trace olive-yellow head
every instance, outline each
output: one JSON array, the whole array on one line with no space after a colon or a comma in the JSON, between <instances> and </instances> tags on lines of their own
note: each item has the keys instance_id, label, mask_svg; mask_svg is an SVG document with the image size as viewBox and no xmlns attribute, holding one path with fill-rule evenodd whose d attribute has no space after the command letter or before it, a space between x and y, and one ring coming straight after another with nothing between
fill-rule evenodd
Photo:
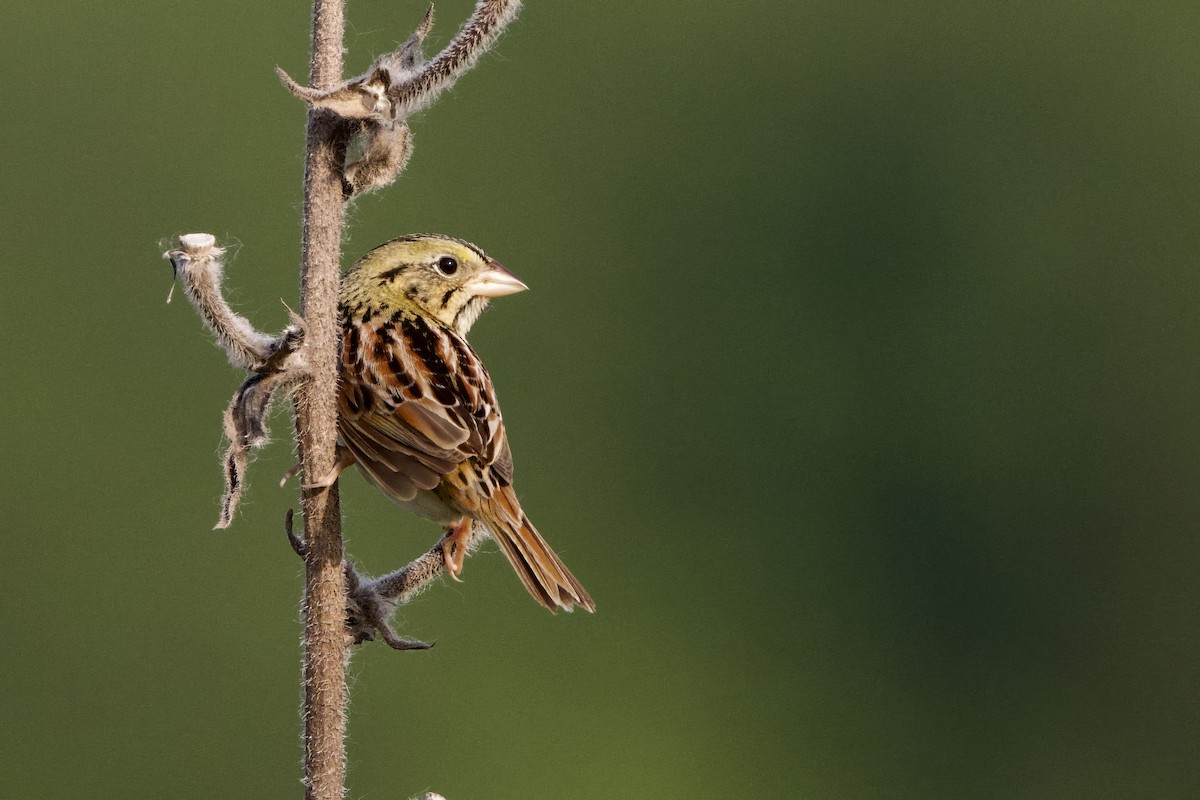
<instances>
[{"instance_id":1,"label":"olive-yellow head","mask_svg":"<svg viewBox=\"0 0 1200 800\"><path fill-rule=\"evenodd\" d=\"M485 308L490 299L522 291L529 288L513 274L474 245L461 240L436 234L418 234L397 238L375 248L362 257L343 278L340 300L344 310L361 306L363 310L376 311L405 309L435 320L464 336Z\"/></svg>"}]
</instances>

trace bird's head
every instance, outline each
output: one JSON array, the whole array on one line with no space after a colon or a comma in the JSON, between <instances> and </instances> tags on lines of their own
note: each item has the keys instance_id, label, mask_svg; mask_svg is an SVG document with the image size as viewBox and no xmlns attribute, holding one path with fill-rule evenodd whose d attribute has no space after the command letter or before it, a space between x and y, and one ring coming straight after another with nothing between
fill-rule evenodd
<instances>
[{"instance_id":1,"label":"bird's head","mask_svg":"<svg viewBox=\"0 0 1200 800\"><path fill-rule=\"evenodd\" d=\"M492 298L519 292L529 288L507 269L468 242L436 234L418 234L397 238L375 248L362 257L342 279L341 304L349 308L361 303L365 308L375 310L385 306L392 309L408 309L437 320L464 336Z\"/></svg>"}]
</instances>

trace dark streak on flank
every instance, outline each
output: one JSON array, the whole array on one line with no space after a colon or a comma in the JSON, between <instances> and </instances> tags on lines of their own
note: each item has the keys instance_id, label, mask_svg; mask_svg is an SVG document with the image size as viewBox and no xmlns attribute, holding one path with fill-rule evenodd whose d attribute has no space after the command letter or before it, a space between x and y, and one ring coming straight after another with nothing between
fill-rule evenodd
<instances>
[{"instance_id":1,"label":"dark streak on flank","mask_svg":"<svg viewBox=\"0 0 1200 800\"><path fill-rule=\"evenodd\" d=\"M360 399L363 395L357 387L353 385L348 385L341 391L342 398L350 412L356 414L360 412L361 408Z\"/></svg>"},{"instance_id":2,"label":"dark streak on flank","mask_svg":"<svg viewBox=\"0 0 1200 800\"><path fill-rule=\"evenodd\" d=\"M457 371L465 383L472 387L477 393L479 400L470 411L471 415L478 420L485 420L489 413L489 405L491 401L488 395L485 382L481 380L480 370L482 365L468 344L458 336L452 334L447 336L454 350L458 367Z\"/></svg>"},{"instance_id":3,"label":"dark streak on flank","mask_svg":"<svg viewBox=\"0 0 1200 800\"><path fill-rule=\"evenodd\" d=\"M478 387L479 383L478 376L474 366L476 360L469 351L469 346L456 335L450 334L446 336L450 342L457 361L459 374L464 375L472 386Z\"/></svg>"},{"instance_id":4,"label":"dark streak on flank","mask_svg":"<svg viewBox=\"0 0 1200 800\"><path fill-rule=\"evenodd\" d=\"M455 405L459 400L454 388L453 379L447 365L438 352L437 346L438 336L428 325L426 321L418 317L404 319L401 324L407 342L412 351L425 365L430 387L437 400L444 405Z\"/></svg>"},{"instance_id":5,"label":"dark streak on flank","mask_svg":"<svg viewBox=\"0 0 1200 800\"><path fill-rule=\"evenodd\" d=\"M388 367L392 374L403 387L407 389L415 386L415 379L407 373L401 361L393 350L389 351L387 359Z\"/></svg>"},{"instance_id":6,"label":"dark streak on flank","mask_svg":"<svg viewBox=\"0 0 1200 800\"><path fill-rule=\"evenodd\" d=\"M360 339L358 327L354 325L349 325L346 330L346 334L348 338L348 355L353 359L357 360L360 346Z\"/></svg>"}]
</instances>

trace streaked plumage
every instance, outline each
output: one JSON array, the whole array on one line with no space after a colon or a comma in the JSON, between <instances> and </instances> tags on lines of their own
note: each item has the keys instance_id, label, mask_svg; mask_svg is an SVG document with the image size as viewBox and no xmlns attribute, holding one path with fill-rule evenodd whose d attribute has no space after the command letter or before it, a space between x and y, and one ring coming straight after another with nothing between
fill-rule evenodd
<instances>
[{"instance_id":1,"label":"streaked plumage","mask_svg":"<svg viewBox=\"0 0 1200 800\"><path fill-rule=\"evenodd\" d=\"M339 304L343 334L339 400L340 468L355 462L366 478L396 502L447 528L446 559L448 571L457 577L473 522L482 524L499 545L532 596L550 610L580 606L592 612L595 606L586 591L538 533L522 510L512 486L513 466L504 426L488 372L464 337L491 298L524 290L524 284L472 244L438 235L418 235L399 238L370 251L344 276Z\"/></svg>"}]
</instances>

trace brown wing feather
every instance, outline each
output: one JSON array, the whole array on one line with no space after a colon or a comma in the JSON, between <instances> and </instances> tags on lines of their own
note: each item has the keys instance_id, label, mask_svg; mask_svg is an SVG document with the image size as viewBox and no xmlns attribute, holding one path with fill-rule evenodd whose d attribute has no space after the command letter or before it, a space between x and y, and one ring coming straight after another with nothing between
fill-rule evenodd
<instances>
[{"instance_id":1,"label":"brown wing feather","mask_svg":"<svg viewBox=\"0 0 1200 800\"><path fill-rule=\"evenodd\" d=\"M376 314L360 320L345 313L339 405L339 431L343 445L351 451L364 474L397 501L411 501L419 491L437 488L443 475L469 456L461 447L472 438L470 430L465 429L434 395L434 380L397 330L398 315Z\"/></svg>"},{"instance_id":2,"label":"brown wing feather","mask_svg":"<svg viewBox=\"0 0 1200 800\"><path fill-rule=\"evenodd\" d=\"M455 488L457 494L481 498L471 516L482 521L531 595L542 605L553 612L560 608L570 611L577 605L593 612L596 608L589 594L538 532L521 509L513 488L509 485L494 484L494 472L473 473L464 464L444 478L444 484Z\"/></svg>"},{"instance_id":3,"label":"brown wing feather","mask_svg":"<svg viewBox=\"0 0 1200 800\"><path fill-rule=\"evenodd\" d=\"M464 339L447 329L405 312L357 318L344 314L339 429L344 446L350 450L369 479L398 501L412 500L420 489L435 489L444 502L484 524L532 596L550 610L580 606L593 611L595 606L587 593L524 515L512 487L512 456L488 372Z\"/></svg>"}]
</instances>

